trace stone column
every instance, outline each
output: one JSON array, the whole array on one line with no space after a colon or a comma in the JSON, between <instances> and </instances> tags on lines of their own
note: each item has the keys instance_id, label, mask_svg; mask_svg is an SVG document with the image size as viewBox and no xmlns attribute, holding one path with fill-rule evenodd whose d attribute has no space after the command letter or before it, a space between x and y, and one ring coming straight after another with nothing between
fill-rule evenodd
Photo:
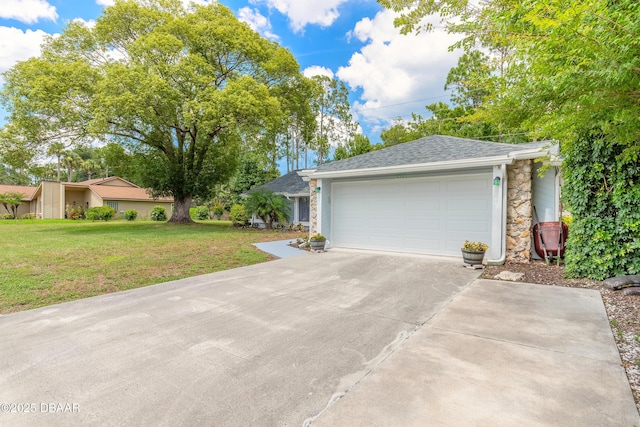
<instances>
[{"instance_id":1,"label":"stone column","mask_svg":"<svg viewBox=\"0 0 640 427\"><path fill-rule=\"evenodd\" d=\"M318 217L317 213L318 209L318 200L319 194L315 190L317 186L317 179L311 179L309 183L310 189L310 215L309 232L311 236L317 233L318 227Z\"/></svg>"},{"instance_id":2,"label":"stone column","mask_svg":"<svg viewBox=\"0 0 640 427\"><path fill-rule=\"evenodd\" d=\"M529 263L531 259L532 241L531 242L532 224L532 160L520 160L515 162L507 167L508 178L506 248L506 260L509 261L523 263Z\"/></svg>"}]
</instances>

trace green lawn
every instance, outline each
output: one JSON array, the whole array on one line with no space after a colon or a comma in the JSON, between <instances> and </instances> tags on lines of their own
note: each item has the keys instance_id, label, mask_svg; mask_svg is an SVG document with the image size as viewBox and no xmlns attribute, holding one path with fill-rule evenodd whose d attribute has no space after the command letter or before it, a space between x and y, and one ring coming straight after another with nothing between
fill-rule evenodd
<instances>
[{"instance_id":1,"label":"green lawn","mask_svg":"<svg viewBox=\"0 0 640 427\"><path fill-rule=\"evenodd\" d=\"M250 244L258 242L294 238L301 235L296 233L233 228L225 221L209 221L188 226L144 221L127 221L98 222L59 220L20 220L16 221L0 221L0 313L12 312L188 277L267 261L271 258Z\"/></svg>"}]
</instances>

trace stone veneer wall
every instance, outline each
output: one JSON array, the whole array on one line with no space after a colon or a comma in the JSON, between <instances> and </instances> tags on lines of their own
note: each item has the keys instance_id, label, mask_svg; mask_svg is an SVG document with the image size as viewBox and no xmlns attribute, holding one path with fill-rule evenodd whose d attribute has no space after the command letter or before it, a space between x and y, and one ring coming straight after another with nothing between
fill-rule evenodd
<instances>
[{"instance_id":1,"label":"stone veneer wall","mask_svg":"<svg viewBox=\"0 0 640 427\"><path fill-rule=\"evenodd\" d=\"M316 179L311 179L309 184L310 188L310 215L309 232L311 236L317 233L318 227L318 201L319 193L316 193L317 181Z\"/></svg>"},{"instance_id":2,"label":"stone veneer wall","mask_svg":"<svg viewBox=\"0 0 640 427\"><path fill-rule=\"evenodd\" d=\"M506 260L521 263L529 263L531 259L532 243L532 160L519 160L508 166L507 169L508 178L506 248Z\"/></svg>"}]
</instances>

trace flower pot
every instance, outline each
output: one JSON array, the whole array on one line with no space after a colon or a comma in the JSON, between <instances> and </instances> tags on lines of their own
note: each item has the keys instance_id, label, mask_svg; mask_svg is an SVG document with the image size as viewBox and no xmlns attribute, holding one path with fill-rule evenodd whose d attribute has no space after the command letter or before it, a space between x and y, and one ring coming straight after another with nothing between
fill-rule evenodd
<instances>
[{"instance_id":1,"label":"flower pot","mask_svg":"<svg viewBox=\"0 0 640 427\"><path fill-rule=\"evenodd\" d=\"M471 251L461 250L463 258L463 262L466 264L473 265L477 265L482 264L485 253L485 251Z\"/></svg>"},{"instance_id":2,"label":"flower pot","mask_svg":"<svg viewBox=\"0 0 640 427\"><path fill-rule=\"evenodd\" d=\"M325 244L326 241L324 240L316 241L318 240L311 240L310 243L311 249L314 250L324 250Z\"/></svg>"}]
</instances>

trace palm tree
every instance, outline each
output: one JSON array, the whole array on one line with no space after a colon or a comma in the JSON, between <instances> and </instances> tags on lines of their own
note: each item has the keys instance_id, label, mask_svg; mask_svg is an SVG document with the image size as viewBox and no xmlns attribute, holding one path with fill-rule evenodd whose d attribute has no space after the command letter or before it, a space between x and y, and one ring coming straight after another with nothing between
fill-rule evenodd
<instances>
[{"instance_id":1,"label":"palm tree","mask_svg":"<svg viewBox=\"0 0 640 427\"><path fill-rule=\"evenodd\" d=\"M22 199L24 196L24 194L17 192L9 192L5 193L0 193L0 202L10 214L12 214L14 219L17 218L17 210L19 205L23 203Z\"/></svg>"},{"instance_id":2,"label":"palm tree","mask_svg":"<svg viewBox=\"0 0 640 427\"><path fill-rule=\"evenodd\" d=\"M57 159L57 181L60 182L61 176L61 158L65 151L65 145L60 142L56 142L51 144L47 152L48 155L55 155Z\"/></svg>"},{"instance_id":3,"label":"palm tree","mask_svg":"<svg viewBox=\"0 0 640 427\"><path fill-rule=\"evenodd\" d=\"M247 209L253 214L257 216L264 222L267 229L272 229L274 221L282 224L286 223L290 217L290 208L285 197L264 189L250 193L246 203Z\"/></svg>"},{"instance_id":4,"label":"palm tree","mask_svg":"<svg viewBox=\"0 0 640 427\"><path fill-rule=\"evenodd\" d=\"M75 169L81 165L82 160L80 156L74 152L67 152L64 156L63 163L66 168L68 173L67 180L68 182L72 182L73 178L73 173Z\"/></svg>"},{"instance_id":5,"label":"palm tree","mask_svg":"<svg viewBox=\"0 0 640 427\"><path fill-rule=\"evenodd\" d=\"M88 179L89 180L91 180L94 173L99 172L101 168L99 163L92 159L89 159L82 162L82 169L87 173Z\"/></svg>"}]
</instances>

